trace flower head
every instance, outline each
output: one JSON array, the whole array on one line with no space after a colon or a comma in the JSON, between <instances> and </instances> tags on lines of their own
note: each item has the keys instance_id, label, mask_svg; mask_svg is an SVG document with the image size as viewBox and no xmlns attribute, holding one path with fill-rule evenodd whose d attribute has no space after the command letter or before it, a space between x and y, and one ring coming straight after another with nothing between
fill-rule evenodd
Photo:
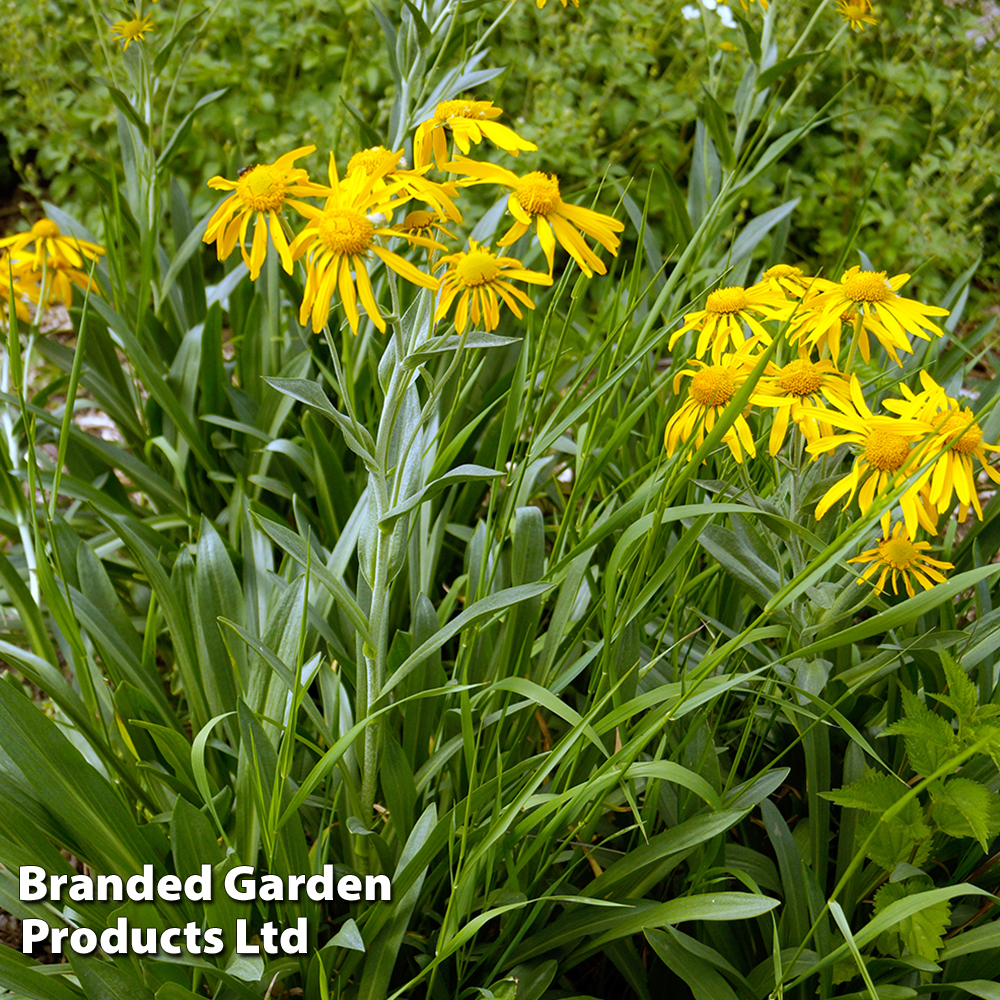
<instances>
[{"instance_id":1,"label":"flower head","mask_svg":"<svg viewBox=\"0 0 1000 1000\"><path fill-rule=\"evenodd\" d=\"M865 402L856 376L851 376L849 402L836 397L829 398L835 409L815 409L811 415L849 432L821 437L808 445L809 454L829 452L847 442L860 447L851 472L827 491L816 506L815 517L820 520L835 503L846 495L845 506L849 504L857 491L859 509L865 514L878 495L892 490L906 481L921 465L921 451L915 447L931 429L929 424L921 420L874 415ZM927 497L925 487L930 476L930 468L925 468L899 499L908 533L915 535L918 524L934 534L936 526L932 513L926 509ZM890 510L885 510L882 517L883 531L888 532Z\"/></svg>"},{"instance_id":2,"label":"flower head","mask_svg":"<svg viewBox=\"0 0 1000 1000\"><path fill-rule=\"evenodd\" d=\"M948 310L925 305L897 294L898 289L909 280L909 274L901 274L887 280L886 272L868 271L856 266L844 273L839 283L818 281L805 297L801 306L791 318L790 337L810 346L815 346L821 338L831 338L831 326L837 325L837 338L840 322L861 322L858 346L866 364L870 359L869 333L875 336L895 362L902 365L897 351L912 353L908 333L929 341L929 332L941 336L942 330L927 317L948 315Z\"/></svg>"},{"instance_id":3,"label":"flower head","mask_svg":"<svg viewBox=\"0 0 1000 1000\"><path fill-rule=\"evenodd\" d=\"M877 20L873 15L873 6L870 0L839 0L836 10L855 32L863 29L865 24L877 25Z\"/></svg>"},{"instance_id":4,"label":"flower head","mask_svg":"<svg viewBox=\"0 0 1000 1000\"><path fill-rule=\"evenodd\" d=\"M402 151L394 154L384 147L378 146L363 150L353 155L348 163L346 178L358 172L376 179L374 191L378 193L386 192L399 196L401 202L414 198L429 204L440 214L455 222L462 222L462 217L453 200L458 196L458 189L453 183L441 184L429 180L422 176L429 167L424 166L415 170L405 170L400 167Z\"/></svg>"},{"instance_id":5,"label":"flower head","mask_svg":"<svg viewBox=\"0 0 1000 1000\"><path fill-rule=\"evenodd\" d=\"M393 233L406 238L417 236L431 240L435 240L435 234L446 236L453 240L458 238L446 228L446 224L449 220L443 216L424 210L414 210L407 213L402 221L390 227ZM434 249L446 249L443 245L435 242Z\"/></svg>"},{"instance_id":6,"label":"flower head","mask_svg":"<svg viewBox=\"0 0 1000 1000\"><path fill-rule=\"evenodd\" d=\"M112 24L110 28L113 39L123 41L123 51L125 51L133 41L139 41L143 39L145 34L152 30L153 19L152 14L142 18L137 10L134 18L129 20L121 20Z\"/></svg>"},{"instance_id":7,"label":"flower head","mask_svg":"<svg viewBox=\"0 0 1000 1000\"><path fill-rule=\"evenodd\" d=\"M942 571L954 569L953 564L931 558L925 552L931 547L927 541L914 542L901 522L897 522L891 534L887 530L875 547L864 551L847 562L871 563L857 579L859 585L870 579L878 569L882 571L874 585L875 593L881 594L887 578L891 574L893 594L898 594L897 579L901 576L909 597L913 597L915 593L910 577L916 579L925 590L946 581Z\"/></svg>"},{"instance_id":8,"label":"flower head","mask_svg":"<svg viewBox=\"0 0 1000 1000\"><path fill-rule=\"evenodd\" d=\"M558 177L535 170L521 177L504 168L461 157L446 165L446 169L468 176L471 183L495 183L510 189L507 205L515 220L508 232L497 242L501 246L510 246L534 225L551 274L553 269L556 240L569 252L588 278L594 273L606 274L606 267L582 238L581 233L590 236L616 256L620 240L616 234L624 230L624 224L610 216L586 208L565 203L561 197Z\"/></svg>"},{"instance_id":9,"label":"flower head","mask_svg":"<svg viewBox=\"0 0 1000 1000\"><path fill-rule=\"evenodd\" d=\"M538 9L542 9L546 6L547 0L535 0ZM561 0L561 3L564 8L568 6L569 0ZM575 7L579 7L579 0L572 0Z\"/></svg>"},{"instance_id":10,"label":"flower head","mask_svg":"<svg viewBox=\"0 0 1000 1000\"><path fill-rule=\"evenodd\" d=\"M990 464L986 451L999 452L1000 445L984 442L983 433L971 409L963 407L926 373L920 371L923 392L913 393L906 385L900 387L905 399L884 401L886 408L907 417L927 422L932 430L920 448L924 458L933 462L933 471L929 481L929 500L940 514L950 509L953 496L957 497L959 505L958 520L964 523L971 505L981 521L983 516L976 480L973 458L977 457L988 477L1000 484L1000 472Z\"/></svg>"},{"instance_id":11,"label":"flower head","mask_svg":"<svg viewBox=\"0 0 1000 1000\"><path fill-rule=\"evenodd\" d=\"M730 345L736 350L745 344L758 341L768 345L772 339L761 324L760 319L775 319L787 302L783 289L762 282L749 288L734 286L717 289L709 293L703 310L685 314L683 326L671 335L668 346L671 350L680 337L690 330L698 330L695 357L702 357L711 349L713 361L717 363L722 354ZM749 342L743 328L745 322L752 334Z\"/></svg>"},{"instance_id":12,"label":"flower head","mask_svg":"<svg viewBox=\"0 0 1000 1000\"><path fill-rule=\"evenodd\" d=\"M673 388L675 393L679 392L682 377L690 377L687 398L678 411L669 418L665 429L664 442L669 457L682 445L688 446L688 457L702 445L722 413L745 382L758 359L746 350L721 355L712 366L700 361L692 361L693 368L685 368L675 376ZM756 456L753 436L744 416L741 412L722 439L729 448L736 461L742 463L744 450L752 457Z\"/></svg>"},{"instance_id":13,"label":"flower head","mask_svg":"<svg viewBox=\"0 0 1000 1000\"><path fill-rule=\"evenodd\" d=\"M769 442L770 455L776 455L784 442L790 419L796 424L808 443L834 433L831 425L823 419L817 419L816 408L821 406L824 398L831 401L836 400L849 405L850 386L846 376L828 359L813 362L807 357L801 357L781 367L771 365L756 385L752 402L775 410Z\"/></svg>"},{"instance_id":14,"label":"flower head","mask_svg":"<svg viewBox=\"0 0 1000 1000\"><path fill-rule=\"evenodd\" d=\"M91 242L62 233L56 222L43 218L34 224L28 232L23 232L0 240L0 249L7 248L12 258L26 270L42 271L45 264L51 260L59 266L82 268L85 260L95 260L106 252L103 248ZM30 247L31 253L25 253Z\"/></svg>"},{"instance_id":15,"label":"flower head","mask_svg":"<svg viewBox=\"0 0 1000 1000\"><path fill-rule=\"evenodd\" d=\"M502 114L502 109L493 106L491 101L453 100L439 103L436 107L434 116L418 125L413 140L414 157L417 168L429 165L432 153L436 164L440 170L448 157L446 131L450 131L456 144L463 153L468 153L472 144L478 145L486 137L497 147L517 157L520 151L534 151L539 147L521 138L509 128L493 120Z\"/></svg>"},{"instance_id":16,"label":"flower head","mask_svg":"<svg viewBox=\"0 0 1000 1000\"><path fill-rule=\"evenodd\" d=\"M389 190L376 191L377 182L398 162L401 152L385 160L375 172L355 171L341 182L331 153L329 171L329 196L321 210L305 204L301 210L310 220L288 248L293 259L305 256L307 279L298 321L303 324L311 314L313 332L320 332L327 320L334 291L339 291L342 305L352 330L356 333L359 321L358 297L372 322L382 331L387 327L376 302L367 268L373 255L406 280L421 287L437 288L437 280L397 254L379 245L376 237L404 235L412 243L434 248L440 246L433 240L412 234L404 234L371 221L370 216L384 214L398 204Z\"/></svg>"},{"instance_id":17,"label":"flower head","mask_svg":"<svg viewBox=\"0 0 1000 1000\"><path fill-rule=\"evenodd\" d=\"M287 205L302 213L312 207L295 199L305 196L323 196L329 192L325 187L310 182L306 169L293 167L294 161L314 151L316 146L311 145L292 150L271 164L259 164L241 168L235 181L217 175L208 181L210 188L234 192L214 211L202 240L206 243L216 242L218 260L227 258L238 242L244 263L250 271L252 280L256 280L265 259L269 237L278 253L286 273L292 273L293 261L279 215ZM246 237L250 220L255 216L251 251L247 251Z\"/></svg>"},{"instance_id":18,"label":"flower head","mask_svg":"<svg viewBox=\"0 0 1000 1000\"><path fill-rule=\"evenodd\" d=\"M441 297L435 316L435 321L445 317L456 297L458 301L454 322L457 333L463 333L470 317L478 325L481 321L486 331L495 329L499 322L499 300L503 301L519 319L523 317L517 302L532 310L535 306L525 293L510 283L512 279L538 285L550 285L553 279L550 275L525 269L517 259L494 255L488 246L482 246L470 239L470 250L442 257L437 266L448 266L441 280Z\"/></svg>"}]
</instances>

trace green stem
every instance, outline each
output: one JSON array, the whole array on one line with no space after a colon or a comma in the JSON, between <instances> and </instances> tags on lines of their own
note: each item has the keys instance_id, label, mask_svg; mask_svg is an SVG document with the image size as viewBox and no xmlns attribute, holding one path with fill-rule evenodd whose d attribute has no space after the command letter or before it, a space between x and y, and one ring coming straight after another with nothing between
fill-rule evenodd
<instances>
[{"instance_id":1,"label":"green stem","mask_svg":"<svg viewBox=\"0 0 1000 1000\"><path fill-rule=\"evenodd\" d=\"M853 362L860 338L863 325L864 314L859 309L854 320L854 327L851 344L845 366L843 370L844 374L847 375L851 374Z\"/></svg>"},{"instance_id":2,"label":"green stem","mask_svg":"<svg viewBox=\"0 0 1000 1000\"><path fill-rule=\"evenodd\" d=\"M390 565L393 530L380 528L379 521L389 509L394 492L394 480L401 475L400 467L390 470L390 447L395 424L411 373L400 363L405 354L404 336L398 319L393 325L393 342L397 363L393 365L383 404L376 440L375 467L369 470L370 504L374 504L370 542L374 548L374 560L370 571L371 599L369 614L369 629L371 644L363 644L364 683L359 685L358 718L369 715L379 698L385 677L389 643L389 619L391 590ZM369 826L373 823L382 719L375 719L364 729L362 740L361 821ZM359 862L366 872L371 868L368 846L363 837L357 847ZM398 311L398 304L394 295L394 308Z\"/></svg>"}]
</instances>

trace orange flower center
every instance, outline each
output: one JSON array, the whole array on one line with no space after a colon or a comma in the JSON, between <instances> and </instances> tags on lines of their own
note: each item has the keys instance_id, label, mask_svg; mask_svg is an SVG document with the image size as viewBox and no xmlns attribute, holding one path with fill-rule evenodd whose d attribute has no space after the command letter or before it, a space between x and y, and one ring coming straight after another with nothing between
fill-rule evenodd
<instances>
[{"instance_id":1,"label":"orange flower center","mask_svg":"<svg viewBox=\"0 0 1000 1000\"><path fill-rule=\"evenodd\" d=\"M430 212L422 210L415 210L408 213L401 224L397 228L407 231L414 231L427 228L435 221L435 216Z\"/></svg>"},{"instance_id":2,"label":"orange flower center","mask_svg":"<svg viewBox=\"0 0 1000 1000\"><path fill-rule=\"evenodd\" d=\"M883 562L897 570L907 570L917 565L919 558L919 551L916 545L904 533L891 538L880 540L878 546L880 557Z\"/></svg>"},{"instance_id":3,"label":"orange flower center","mask_svg":"<svg viewBox=\"0 0 1000 1000\"><path fill-rule=\"evenodd\" d=\"M358 169L368 176L378 173L392 155L384 146L378 146L366 149L354 154L348 162L347 175Z\"/></svg>"},{"instance_id":4,"label":"orange flower center","mask_svg":"<svg viewBox=\"0 0 1000 1000\"><path fill-rule=\"evenodd\" d=\"M689 390L689 397L700 405L707 407L724 405L730 401L736 392L736 381L731 371L723 366L707 366L694 375Z\"/></svg>"},{"instance_id":5,"label":"orange flower center","mask_svg":"<svg viewBox=\"0 0 1000 1000\"><path fill-rule=\"evenodd\" d=\"M60 236L60 229L56 223L47 219L42 219L32 226L31 232L35 237L50 238Z\"/></svg>"},{"instance_id":6,"label":"orange flower center","mask_svg":"<svg viewBox=\"0 0 1000 1000\"><path fill-rule=\"evenodd\" d=\"M794 395L805 397L819 390L822 384L823 373L818 366L807 360L801 359L790 362L782 368L777 379L777 384L784 392Z\"/></svg>"},{"instance_id":7,"label":"orange flower center","mask_svg":"<svg viewBox=\"0 0 1000 1000\"><path fill-rule=\"evenodd\" d=\"M254 210L262 211L279 210L284 202L286 191L284 172L276 169L271 165L254 165L245 170L237 182L236 193L245 205Z\"/></svg>"},{"instance_id":8,"label":"orange flower center","mask_svg":"<svg viewBox=\"0 0 1000 1000\"><path fill-rule=\"evenodd\" d=\"M455 273L458 280L464 287L474 287L489 283L496 278L501 269L495 257L490 253L483 250L474 250L467 253L456 266Z\"/></svg>"},{"instance_id":9,"label":"orange flower center","mask_svg":"<svg viewBox=\"0 0 1000 1000\"><path fill-rule=\"evenodd\" d=\"M558 179L555 175L537 171L528 174L520 180L514 192L517 200L526 212L545 216L557 209L561 203Z\"/></svg>"},{"instance_id":10,"label":"orange flower center","mask_svg":"<svg viewBox=\"0 0 1000 1000\"><path fill-rule=\"evenodd\" d=\"M966 410L962 412L948 412L940 414L934 419L933 424L940 435L946 438L955 450L966 455L973 453L982 443L983 435L970 410Z\"/></svg>"},{"instance_id":11,"label":"orange flower center","mask_svg":"<svg viewBox=\"0 0 1000 1000\"><path fill-rule=\"evenodd\" d=\"M318 237L325 246L337 254L351 255L363 253L370 247L373 238L374 228L371 222L361 213L348 209L334 209L324 214L318 221Z\"/></svg>"},{"instance_id":12,"label":"orange flower center","mask_svg":"<svg viewBox=\"0 0 1000 1000\"><path fill-rule=\"evenodd\" d=\"M746 307L747 303L746 289L740 286L732 286L726 288L718 289L709 294L706 301L706 312L721 314L729 314L738 313Z\"/></svg>"},{"instance_id":13,"label":"orange flower center","mask_svg":"<svg viewBox=\"0 0 1000 1000\"><path fill-rule=\"evenodd\" d=\"M771 267L764 271L762 277L765 279L771 278L792 277L801 276L803 273L801 269L790 265L779 264Z\"/></svg>"},{"instance_id":14,"label":"orange flower center","mask_svg":"<svg viewBox=\"0 0 1000 1000\"><path fill-rule=\"evenodd\" d=\"M877 427L869 435L865 444L864 455L867 461L873 466L881 471L896 471L904 465L910 453L910 445L906 438L895 432Z\"/></svg>"},{"instance_id":15,"label":"orange flower center","mask_svg":"<svg viewBox=\"0 0 1000 1000\"><path fill-rule=\"evenodd\" d=\"M859 268L853 268L842 277L843 292L845 296L855 302L868 303L877 303L897 297L886 281L886 272L863 271Z\"/></svg>"}]
</instances>

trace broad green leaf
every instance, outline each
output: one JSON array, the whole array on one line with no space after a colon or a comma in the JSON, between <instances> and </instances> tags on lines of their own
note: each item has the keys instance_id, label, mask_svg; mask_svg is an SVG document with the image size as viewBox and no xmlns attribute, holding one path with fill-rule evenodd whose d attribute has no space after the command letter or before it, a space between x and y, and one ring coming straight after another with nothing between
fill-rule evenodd
<instances>
[{"instance_id":1,"label":"broad green leaf","mask_svg":"<svg viewBox=\"0 0 1000 1000\"><path fill-rule=\"evenodd\" d=\"M951 911L950 901L942 900L902 919L892 928L882 933L878 940L879 949L884 953L899 958L903 957L905 948L909 953L923 958L931 962L936 962L943 944L943 937L948 928ZM876 893L874 911L876 915L884 911L890 904L925 891L930 883L926 878L916 878L901 882L885 882Z\"/></svg>"}]
</instances>

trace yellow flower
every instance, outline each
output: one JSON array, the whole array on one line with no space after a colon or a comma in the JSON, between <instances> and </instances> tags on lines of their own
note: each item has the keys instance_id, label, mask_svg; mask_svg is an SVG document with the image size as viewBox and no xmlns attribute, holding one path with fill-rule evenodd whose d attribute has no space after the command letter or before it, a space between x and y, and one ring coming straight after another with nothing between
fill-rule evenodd
<instances>
[{"instance_id":1,"label":"yellow flower","mask_svg":"<svg viewBox=\"0 0 1000 1000\"><path fill-rule=\"evenodd\" d=\"M849 405L850 387L846 376L837 370L829 359L813 362L804 356L778 368L772 364L758 382L752 402L775 410L769 441L770 455L776 455L783 444L791 417L809 444L834 432L828 421L816 418L816 408L821 406L822 399L837 400Z\"/></svg>"},{"instance_id":2,"label":"yellow flower","mask_svg":"<svg viewBox=\"0 0 1000 1000\"><path fill-rule=\"evenodd\" d=\"M84 267L84 259L95 260L106 252L103 248L91 242L62 234L57 224L49 219L41 219L32 226L31 230L0 239L0 249L7 248L12 258L29 270L42 271L44 261L57 261L59 266L65 265L75 268ZM26 256L21 253L33 245L32 253Z\"/></svg>"},{"instance_id":3,"label":"yellow flower","mask_svg":"<svg viewBox=\"0 0 1000 1000\"><path fill-rule=\"evenodd\" d=\"M679 392L682 377L691 376L687 398L678 411L670 417L665 428L664 443L669 457L682 445L688 447L688 457L702 445L723 411L743 385L758 359L744 350L723 355L712 366L697 360L690 363L697 369L683 369L675 377L673 385L674 393ZM722 439L738 463L742 463L744 449L752 457L757 457L753 437L744 415L740 413Z\"/></svg>"},{"instance_id":4,"label":"yellow flower","mask_svg":"<svg viewBox=\"0 0 1000 1000\"><path fill-rule=\"evenodd\" d=\"M0 250L0 320L6 323L9 319L10 302L13 302L16 315L24 322L30 322L30 314L26 300L32 298L30 285L26 277L28 268L19 260L10 256L5 250Z\"/></svg>"},{"instance_id":5,"label":"yellow flower","mask_svg":"<svg viewBox=\"0 0 1000 1000\"><path fill-rule=\"evenodd\" d=\"M553 266L556 240L567 250L588 278L595 272L605 275L606 267L582 238L581 233L592 237L616 257L620 241L616 233L624 231L624 223L594 210L565 203L561 198L558 179L555 175L533 170L522 178L505 168L460 157L444 168L473 178L469 183L494 183L512 189L506 205L516 221L498 242L498 246L510 246L534 225L551 274Z\"/></svg>"},{"instance_id":6,"label":"yellow flower","mask_svg":"<svg viewBox=\"0 0 1000 1000\"><path fill-rule=\"evenodd\" d=\"M56 258L49 258L44 272L34 271L25 276L27 280L35 283L29 293L34 302L44 303L45 308L57 303L64 305L68 308L72 306L74 285L85 291L99 291L99 286L88 274L71 266L64 261Z\"/></svg>"},{"instance_id":7,"label":"yellow flower","mask_svg":"<svg viewBox=\"0 0 1000 1000\"><path fill-rule=\"evenodd\" d=\"M458 196L458 189L453 183L439 184L424 178L421 174L430 168L426 167L411 171L398 168L402 151L392 155L385 147L379 146L363 150L353 155L348 164L346 176L350 177L353 173L360 171L367 175L377 177L374 191L378 193L387 192L399 195L402 201L415 198L431 205L438 213L459 224L463 219L452 199Z\"/></svg>"},{"instance_id":8,"label":"yellow flower","mask_svg":"<svg viewBox=\"0 0 1000 1000\"><path fill-rule=\"evenodd\" d=\"M769 7L768 0L758 0L764 10L767 11ZM749 8L748 0L740 0L742 8L745 10Z\"/></svg>"},{"instance_id":9,"label":"yellow flower","mask_svg":"<svg viewBox=\"0 0 1000 1000\"><path fill-rule=\"evenodd\" d=\"M356 171L340 182L332 153L329 167L330 193L322 210L304 204L300 209L310 220L288 248L294 260L305 255L307 278L298 321L304 324L311 313L313 332L320 332L327 320L334 291L339 290L342 306L352 329L356 334L359 321L357 302L359 297L369 317L379 330L384 332L386 325L376 302L367 268L373 254L406 280L421 287L437 288L439 282L403 258L379 245L375 237L405 235L409 242L432 247L440 246L432 240L377 225L370 219L391 210L399 202L393 202L391 192L374 190L382 174ZM401 152L385 160L378 170L387 172L396 165Z\"/></svg>"},{"instance_id":10,"label":"yellow flower","mask_svg":"<svg viewBox=\"0 0 1000 1000\"><path fill-rule=\"evenodd\" d=\"M518 318L522 318L518 302L533 310L534 305L524 292L509 283L511 278L537 285L550 285L553 279L550 275L524 269L518 260L507 257L499 257L490 252L489 246L482 246L470 239L470 250L442 257L437 266L447 265L448 269L441 279L441 297L435 316L435 321L443 319L457 296L458 300L454 322L459 335L465 331L470 315L474 324L482 323L486 331L496 329L499 322L499 299L503 301Z\"/></svg>"},{"instance_id":11,"label":"yellow flower","mask_svg":"<svg viewBox=\"0 0 1000 1000\"><path fill-rule=\"evenodd\" d=\"M548 1L546 0L535 0L538 9L543 9ZM568 0L561 0L561 3L564 8L568 6ZM575 7L579 7L579 0L572 0Z\"/></svg>"},{"instance_id":12,"label":"yellow flower","mask_svg":"<svg viewBox=\"0 0 1000 1000\"><path fill-rule=\"evenodd\" d=\"M699 331L694 355L700 358L711 348L713 362L717 362L730 343L737 350L746 344L758 341L770 345L771 338L758 320L778 318L787 300L781 288L762 282L748 288L732 286L715 290L708 295L704 309L686 314L683 326L671 335L667 349L672 349L679 338L691 329ZM753 336L748 341L742 323L747 324Z\"/></svg>"},{"instance_id":13,"label":"yellow flower","mask_svg":"<svg viewBox=\"0 0 1000 1000\"><path fill-rule=\"evenodd\" d=\"M929 499L940 515L950 508L954 494L959 504L958 521L965 522L970 505L982 521L983 515L978 493L973 457L978 458L985 472L996 483L1000 483L1000 473L988 461L987 451L1000 452L1000 445L983 442L983 433L971 409L963 406L922 370L919 374L924 390L916 395L905 385L901 387L905 400L885 400L885 407L904 416L927 422L933 430L922 446L921 453L924 460L933 460L933 471L929 481Z\"/></svg>"},{"instance_id":14,"label":"yellow flower","mask_svg":"<svg viewBox=\"0 0 1000 1000\"><path fill-rule=\"evenodd\" d=\"M802 306L792 318L790 335L813 347L820 339L831 335L831 327L848 316L847 321L853 323L860 316L861 326L858 346L866 364L870 359L869 332L876 337L896 363L901 364L897 351L913 352L907 334L930 340L929 331L939 336L944 332L927 317L948 315L948 310L923 304L897 295L897 290L909 280L909 274L901 274L887 280L886 272L866 271L856 265L843 274L841 282L817 285L815 294L807 293Z\"/></svg>"},{"instance_id":15,"label":"yellow flower","mask_svg":"<svg viewBox=\"0 0 1000 1000\"><path fill-rule=\"evenodd\" d=\"M414 210L407 213L402 221L390 227L393 233L406 238L417 236L433 241L436 233L444 235L453 240L458 238L444 227L447 220L444 216L423 210ZM435 241L433 249L445 249L445 247Z\"/></svg>"},{"instance_id":16,"label":"yellow flower","mask_svg":"<svg viewBox=\"0 0 1000 1000\"><path fill-rule=\"evenodd\" d=\"M429 164L432 152L438 169L442 169L448 157L446 129L451 131L456 144L463 153L469 153L471 143L478 145L485 136L499 148L515 156L521 151L534 151L539 147L521 138L511 129L492 120L504 113L489 101L453 100L440 103L436 107L435 116L418 125L413 142L415 164L418 169Z\"/></svg>"},{"instance_id":17,"label":"yellow flower","mask_svg":"<svg viewBox=\"0 0 1000 1000\"><path fill-rule=\"evenodd\" d=\"M861 31L865 24L877 25L877 19L872 15L873 6L870 0L839 0L836 10L851 27L855 31Z\"/></svg>"},{"instance_id":18,"label":"yellow flower","mask_svg":"<svg viewBox=\"0 0 1000 1000\"><path fill-rule=\"evenodd\" d=\"M121 20L112 24L110 28L113 39L123 41L123 51L125 51L133 41L142 40L147 32L152 30L153 16L141 17L137 9L135 18L128 20Z\"/></svg>"},{"instance_id":19,"label":"yellow flower","mask_svg":"<svg viewBox=\"0 0 1000 1000\"><path fill-rule=\"evenodd\" d=\"M802 269L791 265L777 264L765 270L762 274L759 284L766 285L780 289L788 296L801 300L804 294L818 279L805 275Z\"/></svg>"},{"instance_id":20,"label":"yellow flower","mask_svg":"<svg viewBox=\"0 0 1000 1000\"><path fill-rule=\"evenodd\" d=\"M808 452L814 455L835 450L840 444L851 443L860 447L851 472L829 490L816 506L815 517L820 520L837 501L846 495L845 507L850 504L857 490L860 512L866 513L878 494L890 491L907 480L920 466L920 450L912 447L930 431L930 425L923 421L874 415L865 402L856 376L851 376L850 402L846 403L835 396L829 399L836 409L815 409L810 414L850 433L824 436L808 445ZM925 486L932 472L926 467L899 499L908 533L915 535L918 524L932 533L936 532L936 525L931 513L927 511ZM888 534L890 510L882 514L883 533Z\"/></svg>"},{"instance_id":21,"label":"yellow flower","mask_svg":"<svg viewBox=\"0 0 1000 1000\"><path fill-rule=\"evenodd\" d=\"M874 586L876 594L881 594L886 580L891 572L892 592L898 595L897 578L901 576L909 596L913 597L915 593L910 578L915 578L926 591L938 583L945 583L945 577L941 571L954 569L953 564L934 559L925 554L930 545L927 541L913 542L901 522L897 522L891 534L884 532L884 537L878 540L875 548L866 550L847 562L871 563L856 581L860 585L873 576L876 570L882 570Z\"/></svg>"},{"instance_id":22,"label":"yellow flower","mask_svg":"<svg viewBox=\"0 0 1000 1000\"><path fill-rule=\"evenodd\" d=\"M258 277L266 255L268 235L278 253L286 273L292 274L293 260L279 214L287 204L302 213L311 207L289 196L323 196L329 193L325 187L310 182L305 168L293 168L294 161L315 150L314 144L290 151L271 164L260 164L240 169L237 180L233 181L217 175L207 182L212 189L234 192L215 211L209 221L203 239L205 243L216 242L218 260L226 259L239 241L242 258L254 281ZM250 220L256 213L251 252L247 253L246 236Z\"/></svg>"}]
</instances>

